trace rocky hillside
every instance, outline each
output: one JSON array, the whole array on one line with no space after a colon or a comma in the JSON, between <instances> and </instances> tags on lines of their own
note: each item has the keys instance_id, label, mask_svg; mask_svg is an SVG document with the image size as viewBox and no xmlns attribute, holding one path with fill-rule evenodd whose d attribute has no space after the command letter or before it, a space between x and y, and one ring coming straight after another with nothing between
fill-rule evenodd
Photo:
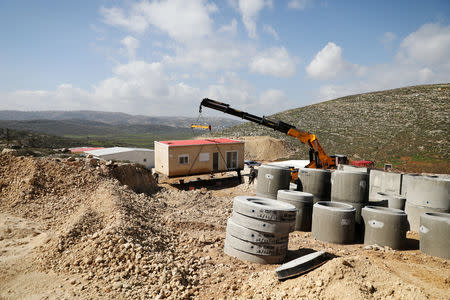
<instances>
[{"instance_id":1,"label":"rocky hillside","mask_svg":"<svg viewBox=\"0 0 450 300\"><path fill-rule=\"evenodd\" d=\"M380 165L386 162L391 162L401 168L406 166L421 165L423 171L429 171L450 172L449 154L450 144L449 134L450 120L450 84L416 86L348 96L278 113L269 117L274 120L278 119L293 125L300 129L316 134L325 151L329 154L346 154L353 160L364 159L374 160ZM237 137L250 135L255 136L268 135L283 139L297 147L296 157L307 158L308 148L292 138L262 126L252 123L245 123L219 132L220 135Z\"/></svg>"}]
</instances>

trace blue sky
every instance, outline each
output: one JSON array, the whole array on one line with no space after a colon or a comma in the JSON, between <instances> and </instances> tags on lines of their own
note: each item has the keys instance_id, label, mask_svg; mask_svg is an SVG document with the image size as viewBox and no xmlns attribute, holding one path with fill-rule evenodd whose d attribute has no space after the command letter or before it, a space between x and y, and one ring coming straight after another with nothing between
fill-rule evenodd
<instances>
[{"instance_id":1,"label":"blue sky","mask_svg":"<svg viewBox=\"0 0 450 300\"><path fill-rule=\"evenodd\" d=\"M0 109L37 110L76 110L83 109L122 112L149 115L196 115L199 102L205 97L222 100L238 108L265 115L288 109L356 93L380 90L418 84L450 82L450 1L412 1L228 0L221 1L189 0L105 1L0 1L0 28L2 43L0 50Z\"/></svg>"}]
</instances>

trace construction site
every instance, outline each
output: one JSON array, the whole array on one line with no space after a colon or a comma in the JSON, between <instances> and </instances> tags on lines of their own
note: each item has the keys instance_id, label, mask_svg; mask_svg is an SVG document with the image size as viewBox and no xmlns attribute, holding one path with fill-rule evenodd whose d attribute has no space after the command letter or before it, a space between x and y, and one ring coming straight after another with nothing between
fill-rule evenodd
<instances>
[{"instance_id":1,"label":"construction site","mask_svg":"<svg viewBox=\"0 0 450 300\"><path fill-rule=\"evenodd\" d=\"M327 156L315 135L298 130L295 126L235 110L226 104L205 98L201 104L279 131L300 141L310 147L309 160L281 160L293 150L282 141L269 137L254 137L156 141L154 153L137 149L102 149L70 154L62 153L39 157L21 155L12 149L3 149L0 159L0 299L449 299L450 273L450 174L409 174L389 167L375 169L371 161L350 162L344 155Z\"/></svg>"}]
</instances>

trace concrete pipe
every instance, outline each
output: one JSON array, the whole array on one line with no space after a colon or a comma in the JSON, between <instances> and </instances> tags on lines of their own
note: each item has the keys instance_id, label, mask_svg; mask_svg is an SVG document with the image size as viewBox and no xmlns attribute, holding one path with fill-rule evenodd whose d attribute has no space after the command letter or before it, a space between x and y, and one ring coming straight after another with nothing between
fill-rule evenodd
<instances>
[{"instance_id":1,"label":"concrete pipe","mask_svg":"<svg viewBox=\"0 0 450 300\"><path fill-rule=\"evenodd\" d=\"M362 217L364 221L365 228L364 235L364 244L374 245L375 244L382 246L388 246L394 249L403 249L406 243L406 233L409 229L409 224L407 220L407 216L404 211L397 209L381 207L369 206L362 209Z\"/></svg>"},{"instance_id":2,"label":"concrete pipe","mask_svg":"<svg viewBox=\"0 0 450 300\"><path fill-rule=\"evenodd\" d=\"M342 203L350 205L354 208L355 208L355 224L358 226L363 224L363 221L361 215L362 208L366 206L368 204L364 203L356 203L346 202L342 201L344 202L339 202ZM333 200L332 202L334 202Z\"/></svg>"},{"instance_id":3,"label":"concrete pipe","mask_svg":"<svg viewBox=\"0 0 450 300\"><path fill-rule=\"evenodd\" d=\"M247 241L242 240L228 234L227 233L226 238L227 244L235 249L251 254L275 256L286 255L286 253L288 246L287 242L279 244L266 244L254 243Z\"/></svg>"},{"instance_id":4,"label":"concrete pipe","mask_svg":"<svg viewBox=\"0 0 450 300\"><path fill-rule=\"evenodd\" d=\"M334 171L331 176L331 201L337 202L360 203L368 203L369 187L369 174L362 172Z\"/></svg>"},{"instance_id":5,"label":"concrete pipe","mask_svg":"<svg viewBox=\"0 0 450 300\"><path fill-rule=\"evenodd\" d=\"M450 180L437 177L421 176L410 176L410 178L407 187L407 202L414 205L432 208L442 210L446 212L450 212Z\"/></svg>"},{"instance_id":6,"label":"concrete pipe","mask_svg":"<svg viewBox=\"0 0 450 300\"><path fill-rule=\"evenodd\" d=\"M311 229L312 216L313 202L313 195L309 193L296 191L284 190L278 190L277 200L284 202L294 205L297 209L296 221L295 226L295 230L304 231L310 231Z\"/></svg>"},{"instance_id":7,"label":"concrete pipe","mask_svg":"<svg viewBox=\"0 0 450 300\"><path fill-rule=\"evenodd\" d=\"M406 197L399 194L391 194L382 192L378 192L376 196L376 200L382 201L386 201L388 205L387 206L387 207L392 208L403 210L405 209ZM374 202L368 201L372 204Z\"/></svg>"},{"instance_id":8,"label":"concrete pipe","mask_svg":"<svg viewBox=\"0 0 450 300\"><path fill-rule=\"evenodd\" d=\"M285 257L285 255L272 256L264 255L259 255L247 253L236 249L230 246L226 240L225 241L224 248L224 252L228 255L235 257L239 259L261 264L278 264L282 263Z\"/></svg>"},{"instance_id":9,"label":"concrete pipe","mask_svg":"<svg viewBox=\"0 0 450 300\"><path fill-rule=\"evenodd\" d=\"M316 203L313 207L312 230L312 236L318 240L328 242L340 244L351 243L354 241L355 225L355 216L356 210L350 205L344 203L323 201Z\"/></svg>"},{"instance_id":10,"label":"concrete pipe","mask_svg":"<svg viewBox=\"0 0 450 300\"><path fill-rule=\"evenodd\" d=\"M425 213L420 216L420 251L429 255L441 257L446 259L450 259L450 213Z\"/></svg>"},{"instance_id":11,"label":"concrete pipe","mask_svg":"<svg viewBox=\"0 0 450 300\"><path fill-rule=\"evenodd\" d=\"M407 199L405 206L405 212L407 215L408 221L410 225L410 230L417 232L419 232L420 226L420 216L425 213L448 213L448 211L444 209L430 208L431 207L420 206L413 204L409 203Z\"/></svg>"},{"instance_id":12,"label":"concrete pipe","mask_svg":"<svg viewBox=\"0 0 450 300\"><path fill-rule=\"evenodd\" d=\"M273 244L288 243L289 233L277 234L279 233L269 233L261 232L247 228L238 224L234 222L232 218L229 218L227 222L226 232L231 235L242 240L247 241L254 243L269 244Z\"/></svg>"},{"instance_id":13,"label":"concrete pipe","mask_svg":"<svg viewBox=\"0 0 450 300\"><path fill-rule=\"evenodd\" d=\"M303 274L321 265L327 261L327 259L325 256L326 251L320 251L311 253L290 261L278 267L275 271L279 280L281 280L297 276L298 275Z\"/></svg>"},{"instance_id":14,"label":"concrete pipe","mask_svg":"<svg viewBox=\"0 0 450 300\"><path fill-rule=\"evenodd\" d=\"M295 220L282 222L257 219L253 218L234 212L233 211L232 218L233 222L247 228L262 232L270 233L283 234L287 234L295 230Z\"/></svg>"},{"instance_id":15,"label":"concrete pipe","mask_svg":"<svg viewBox=\"0 0 450 300\"><path fill-rule=\"evenodd\" d=\"M261 165L258 169L258 173L256 189L256 195L261 197L265 197L273 199L276 199L277 195L277 191L281 189L289 189L291 177L291 170L287 167L276 166L270 165Z\"/></svg>"},{"instance_id":16,"label":"concrete pipe","mask_svg":"<svg viewBox=\"0 0 450 300\"><path fill-rule=\"evenodd\" d=\"M402 178L401 187L401 191L400 193L401 195L406 197L407 195L408 186L413 179L414 181L414 177L420 176L420 174L415 173L412 173L408 174L404 174Z\"/></svg>"},{"instance_id":17,"label":"concrete pipe","mask_svg":"<svg viewBox=\"0 0 450 300\"><path fill-rule=\"evenodd\" d=\"M370 199L367 205L370 206L389 207L388 206L388 199L382 200L378 200L374 199L376 200L370 201Z\"/></svg>"},{"instance_id":18,"label":"concrete pipe","mask_svg":"<svg viewBox=\"0 0 450 300\"><path fill-rule=\"evenodd\" d=\"M405 209L406 197L399 195L392 195L388 200L388 207L391 208L403 210Z\"/></svg>"},{"instance_id":19,"label":"concrete pipe","mask_svg":"<svg viewBox=\"0 0 450 300\"><path fill-rule=\"evenodd\" d=\"M313 202L316 203L320 201L330 201L331 183L331 172L328 170L316 169L304 168L300 168L299 171L299 177L302 183L303 188L303 192L307 192L313 194L314 198Z\"/></svg>"},{"instance_id":20,"label":"concrete pipe","mask_svg":"<svg viewBox=\"0 0 450 300\"><path fill-rule=\"evenodd\" d=\"M295 221L297 211L296 207L290 204L262 197L248 196L238 196L234 198L233 207L234 212L254 218L258 219L274 221Z\"/></svg>"}]
</instances>

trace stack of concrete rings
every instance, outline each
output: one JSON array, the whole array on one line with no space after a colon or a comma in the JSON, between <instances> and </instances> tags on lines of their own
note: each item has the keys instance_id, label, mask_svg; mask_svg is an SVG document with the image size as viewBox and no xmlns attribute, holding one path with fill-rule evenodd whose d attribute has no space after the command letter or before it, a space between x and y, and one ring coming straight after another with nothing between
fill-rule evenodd
<instances>
[{"instance_id":1,"label":"stack of concrete rings","mask_svg":"<svg viewBox=\"0 0 450 300\"><path fill-rule=\"evenodd\" d=\"M278 190L277 200L288 203L293 205L297 208L297 212L295 230L304 231L311 231L312 216L313 204L313 200L314 196L310 193L288 190Z\"/></svg>"},{"instance_id":2,"label":"stack of concrete rings","mask_svg":"<svg viewBox=\"0 0 450 300\"><path fill-rule=\"evenodd\" d=\"M450 259L450 213L432 213L428 212L421 215L420 218L420 251L429 255L441 257L446 259Z\"/></svg>"},{"instance_id":3,"label":"stack of concrete rings","mask_svg":"<svg viewBox=\"0 0 450 300\"><path fill-rule=\"evenodd\" d=\"M362 209L362 217L364 221L365 228L364 237L364 244L374 245L375 244L382 246L388 246L396 250L405 248L406 243L406 233L409 229L409 225L406 213L402 210L398 209L374 206L367 206Z\"/></svg>"},{"instance_id":4,"label":"stack of concrete rings","mask_svg":"<svg viewBox=\"0 0 450 300\"><path fill-rule=\"evenodd\" d=\"M324 201L316 203L313 207L312 228L312 237L320 241L341 244L346 244L354 242L355 230L355 217L356 211L354 207L345 203Z\"/></svg>"},{"instance_id":5,"label":"stack of concrete rings","mask_svg":"<svg viewBox=\"0 0 450 300\"><path fill-rule=\"evenodd\" d=\"M282 262L286 255L288 244L289 233L294 231L296 214L297 209L292 205L271 199L254 196L238 196L234 199L232 217L228 219L226 233L224 252L229 255L240 259L262 264L277 264Z\"/></svg>"}]
</instances>

